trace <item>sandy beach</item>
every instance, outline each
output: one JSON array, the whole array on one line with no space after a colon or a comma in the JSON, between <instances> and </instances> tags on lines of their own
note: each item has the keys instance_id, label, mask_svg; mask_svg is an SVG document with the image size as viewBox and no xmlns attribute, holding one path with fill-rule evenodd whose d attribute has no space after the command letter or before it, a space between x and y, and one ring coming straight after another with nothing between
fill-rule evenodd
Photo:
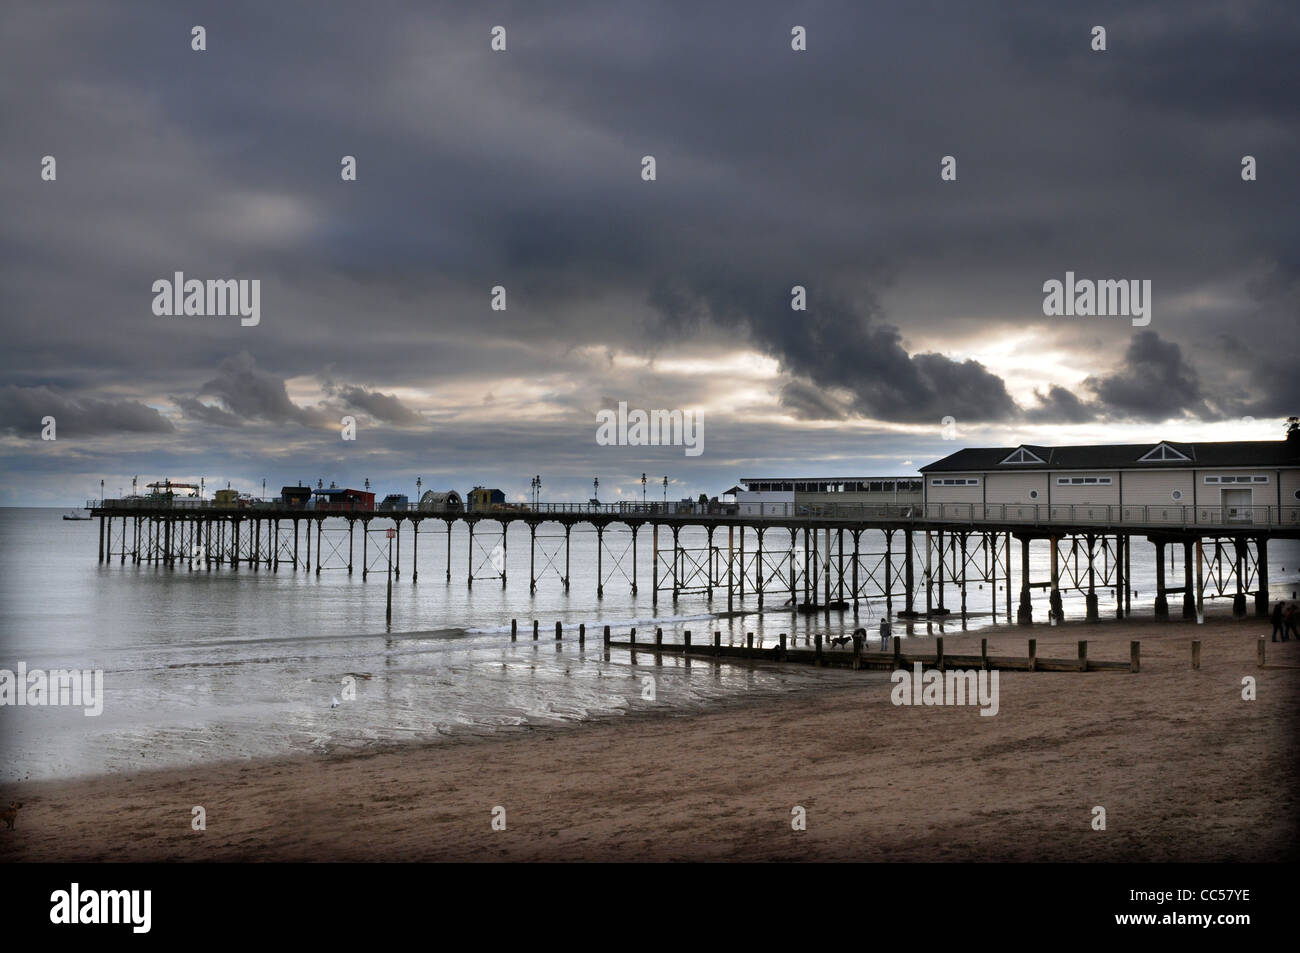
<instances>
[{"instance_id":1,"label":"sandy beach","mask_svg":"<svg viewBox=\"0 0 1300 953\"><path fill-rule=\"evenodd\" d=\"M901 707L891 704L888 674L841 671L822 689L686 715L671 710L558 728L504 731L499 736L395 747L373 753L242 762L63 781L25 782L0 788L0 802L24 801L13 831L0 829L0 861L754 860L887 860L1276 861L1296 858L1300 643L1268 644L1268 666L1256 664L1256 640L1268 623L1212 619L1204 625L1134 621L990 629L976 635L944 634L948 653L978 653L980 635L988 637L990 655L1025 655L1027 637L1038 638L1040 657L1074 658L1077 639L1090 640L1090 659L1126 659L1130 639L1142 640L1142 672L1000 673L1000 713L982 718L977 707ZM1190 669L1190 641L1203 640L1202 668ZM206 809L206 831L190 828L195 804ZM1257 700L1242 700L1243 676L1257 680ZM806 831L792 830L792 808L806 809ZM1092 830L1093 807L1106 808L1106 830ZM505 809L505 830L493 830L493 808Z\"/></svg>"}]
</instances>

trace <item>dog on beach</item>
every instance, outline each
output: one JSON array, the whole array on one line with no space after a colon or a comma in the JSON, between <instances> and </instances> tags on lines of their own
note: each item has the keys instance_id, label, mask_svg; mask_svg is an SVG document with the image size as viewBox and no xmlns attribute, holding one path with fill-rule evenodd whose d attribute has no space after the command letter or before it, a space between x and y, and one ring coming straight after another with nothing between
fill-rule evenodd
<instances>
[{"instance_id":1,"label":"dog on beach","mask_svg":"<svg viewBox=\"0 0 1300 953\"><path fill-rule=\"evenodd\" d=\"M0 818L5 822L7 829L14 830L14 824L18 810L23 806L21 802L12 801L7 809L0 810Z\"/></svg>"},{"instance_id":2,"label":"dog on beach","mask_svg":"<svg viewBox=\"0 0 1300 953\"><path fill-rule=\"evenodd\" d=\"M851 642L853 637L851 636L844 636L832 638L830 640L831 645L837 648L841 648Z\"/></svg>"}]
</instances>

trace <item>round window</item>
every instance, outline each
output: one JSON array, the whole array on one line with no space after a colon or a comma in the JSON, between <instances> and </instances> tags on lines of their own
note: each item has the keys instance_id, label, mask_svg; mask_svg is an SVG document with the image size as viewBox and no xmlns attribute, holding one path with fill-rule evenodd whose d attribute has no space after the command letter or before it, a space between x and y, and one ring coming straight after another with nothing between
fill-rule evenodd
<instances>
[{"instance_id":1,"label":"round window","mask_svg":"<svg viewBox=\"0 0 1300 953\"><path fill-rule=\"evenodd\" d=\"M1039 495L1038 490L1031 490L1028 496L1032 499L1037 499Z\"/></svg>"},{"instance_id":2,"label":"round window","mask_svg":"<svg viewBox=\"0 0 1300 953\"><path fill-rule=\"evenodd\" d=\"M1183 494L1181 490L1174 490L1171 494L1172 499L1176 502L1181 501L1183 497Z\"/></svg>"},{"instance_id":3,"label":"round window","mask_svg":"<svg viewBox=\"0 0 1300 953\"><path fill-rule=\"evenodd\" d=\"M1300 501L1300 489L1296 489L1293 494L1296 499Z\"/></svg>"}]
</instances>

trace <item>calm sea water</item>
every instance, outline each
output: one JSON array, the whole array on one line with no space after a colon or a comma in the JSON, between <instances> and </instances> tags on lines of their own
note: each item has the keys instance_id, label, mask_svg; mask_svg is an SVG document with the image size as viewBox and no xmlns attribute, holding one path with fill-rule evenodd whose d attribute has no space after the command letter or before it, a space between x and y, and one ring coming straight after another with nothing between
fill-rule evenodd
<instances>
[{"instance_id":1,"label":"calm sea water","mask_svg":"<svg viewBox=\"0 0 1300 953\"><path fill-rule=\"evenodd\" d=\"M446 535L421 531L419 584L410 578L409 528L403 542L403 574L393 587L393 631L385 632L385 563L375 556L385 523L372 522L371 576L362 582L358 539L354 575L336 568L321 572L213 569L96 562L98 522L63 522L60 510L0 508L0 668L104 670L104 714L93 718L72 707L0 707L0 778L6 780L79 775L216 760L355 748L621 715L654 707L689 712L752 695L808 691L852 677L841 671L797 667L718 665L603 652L599 630L608 623L621 638L632 625L648 638L657 625L674 642L689 628L698 642L721 630L724 642L742 644L748 631L767 646L785 632L801 643L817 632L837 635L853 630L853 613L797 618L773 594L760 614L751 595L728 617L725 595L687 594L651 605L651 534L643 530L638 549L640 596L630 594L630 538L606 534L605 598L596 600L595 532L573 530L569 594L561 587L562 539L549 534L539 541L537 592L529 593L527 529L518 525L509 536L506 585L482 579L467 587L467 534L461 525L452 534L452 581L446 582ZM1289 596L1299 581L1300 546L1274 541L1269 567L1275 594ZM1134 551L1135 608L1149 610L1154 571L1147 551ZM967 627L989 624L989 596L996 592L1001 613L1005 592L969 585ZM490 574L491 535L476 532L475 571ZM862 605L857 623L874 632L884 606ZM1065 595L1066 616L1083 613L1082 596ZM1035 579L1046 574L1046 546L1031 561ZM703 545L704 530L685 529L683 546ZM923 635L943 630L923 623L894 633ZM1046 592L1035 591L1035 617L1046 618ZM520 641L510 642L510 619L520 620ZM577 624L587 625L587 647L577 645ZM654 701L643 698L647 675L654 678ZM565 641L554 642L555 621L564 622ZM541 640L531 640L531 620L540 619ZM348 700L342 687L350 676L357 697ZM1113 595L1101 593L1102 613L1113 604ZM883 549L881 542L864 538L864 549Z\"/></svg>"}]
</instances>

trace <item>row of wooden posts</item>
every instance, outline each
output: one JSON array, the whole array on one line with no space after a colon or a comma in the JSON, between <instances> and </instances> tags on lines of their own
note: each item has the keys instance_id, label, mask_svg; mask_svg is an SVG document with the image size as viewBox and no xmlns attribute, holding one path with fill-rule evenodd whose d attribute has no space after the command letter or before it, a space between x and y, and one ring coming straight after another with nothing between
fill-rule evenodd
<instances>
[{"instance_id":1,"label":"row of wooden posts","mask_svg":"<svg viewBox=\"0 0 1300 953\"><path fill-rule=\"evenodd\" d=\"M1077 658L1073 660L1043 659L1037 656L1037 639L1029 639L1027 658L988 656L987 638L981 638L979 656L952 655L945 653L943 637L936 637L933 655L903 654L901 637L892 636L892 652L865 652L865 635L853 635L852 654L824 651L822 634L815 634L813 651L795 649L787 646L787 633L779 634L779 646L754 648L754 632L747 633L745 646L722 646L722 632L714 631L712 645L694 646L690 629L683 632L683 643L664 643L662 628L656 628L654 642L637 642L635 628L631 628L627 642L613 642L610 625L603 628L603 643L606 648L625 648L630 650L709 657L733 657L810 663L819 666L896 669L917 663L943 671L948 667L972 667L1032 671L1096 671L1111 670L1140 671L1140 641L1130 641L1130 661L1088 660L1088 640L1079 640ZM1202 642L1194 639L1191 643L1191 668L1200 670ZM1258 665L1264 667L1266 638L1258 639L1257 656ZM578 624L578 644L586 645L586 624ZM563 624L556 620L554 631L555 641L563 641ZM511 619L511 642L518 641L518 619ZM538 642L540 635L539 621L532 622L532 640Z\"/></svg>"},{"instance_id":2,"label":"row of wooden posts","mask_svg":"<svg viewBox=\"0 0 1300 953\"><path fill-rule=\"evenodd\" d=\"M1088 640L1079 640L1077 658L1072 660L1045 659L1037 656L1037 639L1029 639L1027 658L988 656L987 638L981 639L980 656L952 655L945 652L943 637L936 637L934 654L903 654L901 636L892 636L892 652L870 652L865 650L866 636L861 634L852 636L852 653L825 650L821 633L815 634L813 650L799 650L789 645L787 633L779 634L779 644L770 648L754 647L754 633L748 632L745 646L722 645L722 632L714 631L711 645L694 645L691 630L684 630L682 643L664 643L662 628L656 628L653 642L637 642L636 628L631 628L626 642L614 641L610 625L603 626L604 647L671 654L775 660L836 667L894 669L919 663L942 670L951 667L972 667L1032 671L1092 671L1113 670L1140 671L1140 641L1131 641L1129 662L1088 660ZM563 623L556 621L554 631L555 641L563 641ZM511 642L518 641L518 619L511 619ZM540 639L540 623L535 619L532 624L532 641ZM586 624L579 624L578 644L585 645ZM1193 656L1199 663L1199 642Z\"/></svg>"}]
</instances>

